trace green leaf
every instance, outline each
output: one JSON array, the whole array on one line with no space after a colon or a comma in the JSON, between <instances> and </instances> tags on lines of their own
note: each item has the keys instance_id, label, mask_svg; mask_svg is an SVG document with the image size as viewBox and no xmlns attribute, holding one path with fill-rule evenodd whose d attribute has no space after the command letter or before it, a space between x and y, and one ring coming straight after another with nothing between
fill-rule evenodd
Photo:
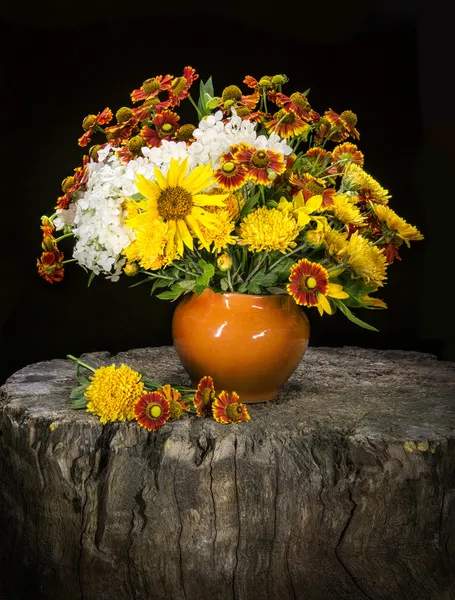
<instances>
[{"instance_id":1,"label":"green leaf","mask_svg":"<svg viewBox=\"0 0 455 600\"><path fill-rule=\"evenodd\" d=\"M143 284L151 281L151 279L153 279L148 277L128 286L128 288L133 288Z\"/></svg>"},{"instance_id":2,"label":"green leaf","mask_svg":"<svg viewBox=\"0 0 455 600\"><path fill-rule=\"evenodd\" d=\"M178 282L174 284L173 284L168 291L163 292L157 295L156 297L163 300L169 300L173 301L179 298L184 292L184 291L181 287Z\"/></svg>"},{"instance_id":3,"label":"green leaf","mask_svg":"<svg viewBox=\"0 0 455 600\"><path fill-rule=\"evenodd\" d=\"M162 387L161 383L150 380L144 379L143 381L144 385L146 388L150 388L153 392L154 391L159 388Z\"/></svg>"},{"instance_id":4,"label":"green leaf","mask_svg":"<svg viewBox=\"0 0 455 600\"><path fill-rule=\"evenodd\" d=\"M227 278L222 278L220 281L221 290L226 291L229 289L229 284Z\"/></svg>"},{"instance_id":5,"label":"green leaf","mask_svg":"<svg viewBox=\"0 0 455 600\"><path fill-rule=\"evenodd\" d=\"M267 290L271 295L287 295L288 293L286 289L285 288L277 287L268 287Z\"/></svg>"},{"instance_id":6,"label":"green leaf","mask_svg":"<svg viewBox=\"0 0 455 600\"><path fill-rule=\"evenodd\" d=\"M266 274L260 271L255 274L251 281L255 283L256 285L265 287L273 285L277 281L278 277L277 273L270 272Z\"/></svg>"},{"instance_id":7,"label":"green leaf","mask_svg":"<svg viewBox=\"0 0 455 600\"><path fill-rule=\"evenodd\" d=\"M95 276L96 275L94 271L92 271L89 277L87 287L89 288Z\"/></svg>"},{"instance_id":8,"label":"green leaf","mask_svg":"<svg viewBox=\"0 0 455 600\"><path fill-rule=\"evenodd\" d=\"M248 214L257 203L259 201L260 195L260 191L257 192L257 193L247 198L247 199L242 209L241 213L241 217L242 217Z\"/></svg>"},{"instance_id":9,"label":"green leaf","mask_svg":"<svg viewBox=\"0 0 455 600\"><path fill-rule=\"evenodd\" d=\"M198 264L203 271L203 273L196 279L194 288L199 297L203 292L209 285L211 279L215 273L215 268L213 264L208 263L203 259L198 260Z\"/></svg>"},{"instance_id":10,"label":"green leaf","mask_svg":"<svg viewBox=\"0 0 455 600\"><path fill-rule=\"evenodd\" d=\"M129 197L129 198L137 201L145 199L146 197L139 192L138 192Z\"/></svg>"},{"instance_id":11,"label":"green leaf","mask_svg":"<svg viewBox=\"0 0 455 600\"><path fill-rule=\"evenodd\" d=\"M169 280L161 279L155 279L151 289L151 294L153 294L154 293L156 289L161 288L168 287L169 285Z\"/></svg>"},{"instance_id":12,"label":"green leaf","mask_svg":"<svg viewBox=\"0 0 455 600\"><path fill-rule=\"evenodd\" d=\"M304 92L303 93L304 96L308 96L310 92L310 88L309 88Z\"/></svg>"},{"instance_id":13,"label":"green leaf","mask_svg":"<svg viewBox=\"0 0 455 600\"><path fill-rule=\"evenodd\" d=\"M345 304L341 301L339 299L331 298L332 301L349 320L358 325L366 329L377 332L379 330L361 320L353 314Z\"/></svg>"},{"instance_id":14,"label":"green leaf","mask_svg":"<svg viewBox=\"0 0 455 600\"><path fill-rule=\"evenodd\" d=\"M86 408L88 403L88 398L87 400L86 396L82 396L82 397L75 399L72 400L71 404L72 408L77 410Z\"/></svg>"},{"instance_id":15,"label":"green leaf","mask_svg":"<svg viewBox=\"0 0 455 600\"><path fill-rule=\"evenodd\" d=\"M73 400L78 399L84 395L87 387L86 385L81 385L76 387L71 391L70 398Z\"/></svg>"},{"instance_id":16,"label":"green leaf","mask_svg":"<svg viewBox=\"0 0 455 600\"><path fill-rule=\"evenodd\" d=\"M207 81L206 81L204 85L205 93L208 93L212 98L215 94L214 93L214 88L213 83L211 75Z\"/></svg>"}]
</instances>

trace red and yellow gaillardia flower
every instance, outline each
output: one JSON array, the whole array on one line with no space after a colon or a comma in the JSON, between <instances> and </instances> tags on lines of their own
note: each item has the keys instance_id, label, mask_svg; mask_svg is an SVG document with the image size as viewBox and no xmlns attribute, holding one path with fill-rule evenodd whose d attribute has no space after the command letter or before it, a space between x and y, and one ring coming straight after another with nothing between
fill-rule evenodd
<instances>
[{"instance_id":1,"label":"red and yellow gaillardia flower","mask_svg":"<svg viewBox=\"0 0 455 600\"><path fill-rule=\"evenodd\" d=\"M215 391L213 379L209 376L204 376L200 381L197 388L193 401L196 412L198 416L209 416L211 413L211 407L215 397Z\"/></svg>"},{"instance_id":2,"label":"red and yellow gaillardia flower","mask_svg":"<svg viewBox=\"0 0 455 600\"><path fill-rule=\"evenodd\" d=\"M232 424L238 423L244 421L248 422L250 420L250 416L245 405L241 403L239 395L235 392L229 393L223 390L212 403L212 413L215 420L220 423L225 424L231 423Z\"/></svg>"},{"instance_id":3,"label":"red and yellow gaillardia flower","mask_svg":"<svg viewBox=\"0 0 455 600\"><path fill-rule=\"evenodd\" d=\"M178 106L182 100L189 96L189 90L193 82L197 80L199 76L193 68L189 66L184 68L182 76L174 78L168 91L169 95L170 106Z\"/></svg>"},{"instance_id":4,"label":"red and yellow gaillardia flower","mask_svg":"<svg viewBox=\"0 0 455 600\"><path fill-rule=\"evenodd\" d=\"M304 119L308 119L311 108L310 104L307 99L305 95L299 92L295 92L289 97L282 93L277 93L275 97L275 103L280 107L284 108L288 111L292 110L295 114Z\"/></svg>"},{"instance_id":5,"label":"red and yellow gaillardia flower","mask_svg":"<svg viewBox=\"0 0 455 600\"><path fill-rule=\"evenodd\" d=\"M310 126L299 116L292 110L281 109L278 112L274 114L272 119L264 124L269 133L276 133L284 139L297 136L301 136L305 139L305 134L310 131Z\"/></svg>"},{"instance_id":6,"label":"red and yellow gaillardia flower","mask_svg":"<svg viewBox=\"0 0 455 600\"><path fill-rule=\"evenodd\" d=\"M341 285L329 282L329 274L327 270L319 264L306 259L302 259L292 267L289 279L290 283L287 286L288 293L293 297L297 304L304 306L316 306L321 316L326 312L331 315L333 313L328 297L343 299L350 297L343 289Z\"/></svg>"},{"instance_id":7,"label":"red and yellow gaillardia flower","mask_svg":"<svg viewBox=\"0 0 455 600\"><path fill-rule=\"evenodd\" d=\"M113 118L113 113L107 106L104 110L96 115L92 114L88 115L84 120L82 124L82 128L84 129L85 133L79 138L78 142L79 146L84 147L89 143L94 132L102 125L108 124Z\"/></svg>"},{"instance_id":8,"label":"red and yellow gaillardia flower","mask_svg":"<svg viewBox=\"0 0 455 600\"><path fill-rule=\"evenodd\" d=\"M234 155L234 160L246 166L248 173L248 178L254 182L259 184L266 185L270 184L272 180L269 173L274 173L280 176L286 169L286 164L281 154L271 150L257 149L246 144L242 144L239 149Z\"/></svg>"},{"instance_id":9,"label":"red and yellow gaillardia flower","mask_svg":"<svg viewBox=\"0 0 455 600\"><path fill-rule=\"evenodd\" d=\"M347 164L354 163L362 167L364 163L364 156L362 152L358 150L358 148L356 145L349 142L345 142L345 143L337 145L332 152L332 159L333 163L339 163L334 166L338 172L343 171Z\"/></svg>"},{"instance_id":10,"label":"red and yellow gaillardia flower","mask_svg":"<svg viewBox=\"0 0 455 600\"><path fill-rule=\"evenodd\" d=\"M157 391L144 394L134 405L134 414L136 419L140 425L149 431L155 431L164 425L169 420L170 414L170 403L161 391Z\"/></svg>"},{"instance_id":11,"label":"red and yellow gaillardia flower","mask_svg":"<svg viewBox=\"0 0 455 600\"><path fill-rule=\"evenodd\" d=\"M148 124L141 129L141 135L149 147L159 147L163 139L168 140L168 141L174 138L179 128L179 124L180 116L174 112L169 110L166 110L161 112L157 112L152 121L152 122L156 129L152 129Z\"/></svg>"},{"instance_id":12,"label":"red and yellow gaillardia flower","mask_svg":"<svg viewBox=\"0 0 455 600\"><path fill-rule=\"evenodd\" d=\"M176 420L180 418L184 412L188 412L190 408L188 401L182 399L181 393L177 389L172 388L170 384L167 384L158 389L165 397L168 400L170 409L169 420L170 421Z\"/></svg>"},{"instance_id":13,"label":"red and yellow gaillardia flower","mask_svg":"<svg viewBox=\"0 0 455 600\"><path fill-rule=\"evenodd\" d=\"M228 153L223 156L220 167L215 171L214 176L219 186L228 191L233 191L238 189L244 185L248 179L248 170L246 166L235 160L231 153Z\"/></svg>"},{"instance_id":14,"label":"red and yellow gaillardia flower","mask_svg":"<svg viewBox=\"0 0 455 600\"><path fill-rule=\"evenodd\" d=\"M135 90L131 94L131 99L133 102L146 101L157 97L160 92L169 90L172 83L172 75L167 75L165 76L159 75L155 77L145 80L140 88Z\"/></svg>"}]
</instances>

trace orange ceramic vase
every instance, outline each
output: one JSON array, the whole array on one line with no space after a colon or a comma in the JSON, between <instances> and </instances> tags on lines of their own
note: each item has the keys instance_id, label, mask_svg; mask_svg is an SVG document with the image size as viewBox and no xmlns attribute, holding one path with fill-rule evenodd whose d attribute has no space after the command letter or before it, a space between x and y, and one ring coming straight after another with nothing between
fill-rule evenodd
<instances>
[{"instance_id":1,"label":"orange ceramic vase","mask_svg":"<svg viewBox=\"0 0 455 600\"><path fill-rule=\"evenodd\" d=\"M205 374L213 377L216 393L222 390L238 392L241 402L262 402L275 398L281 386L296 369L303 356L309 342L309 322L303 310L297 306L292 297L287 295L250 295L234 293L218 294L207 288L201 296L194 294L186 296L177 307L173 316L172 329L175 349L184 367L190 376L194 388Z\"/></svg>"}]
</instances>

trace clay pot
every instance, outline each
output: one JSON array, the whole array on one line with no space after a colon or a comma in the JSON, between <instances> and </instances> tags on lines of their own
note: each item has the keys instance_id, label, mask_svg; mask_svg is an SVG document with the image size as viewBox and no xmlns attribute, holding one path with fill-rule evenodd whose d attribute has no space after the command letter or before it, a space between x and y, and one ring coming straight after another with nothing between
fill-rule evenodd
<instances>
[{"instance_id":1,"label":"clay pot","mask_svg":"<svg viewBox=\"0 0 455 600\"><path fill-rule=\"evenodd\" d=\"M301 361L309 341L309 322L303 310L297 306L292 297L287 295L251 295L234 293L218 294L207 288L201 296L194 294L184 297L176 309L173 317L172 328L175 349L195 388L202 376L209 375L213 378L216 390L236 391L240 396L240 402L260 402L275 399L281 385L290 377Z\"/></svg>"}]
</instances>

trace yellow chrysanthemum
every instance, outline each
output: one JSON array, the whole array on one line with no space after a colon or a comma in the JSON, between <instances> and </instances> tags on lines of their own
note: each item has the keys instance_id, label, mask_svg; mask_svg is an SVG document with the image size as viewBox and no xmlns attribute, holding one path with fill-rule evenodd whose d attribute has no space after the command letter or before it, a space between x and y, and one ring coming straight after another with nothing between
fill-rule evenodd
<instances>
[{"instance_id":1,"label":"yellow chrysanthemum","mask_svg":"<svg viewBox=\"0 0 455 600\"><path fill-rule=\"evenodd\" d=\"M386 204L391 196L389 195L388 190L384 189L374 178L369 175L358 165L354 163L350 163L347 167L343 176L342 183L344 188L350 191L361 191L361 195L376 203Z\"/></svg>"},{"instance_id":2,"label":"yellow chrysanthemum","mask_svg":"<svg viewBox=\"0 0 455 600\"><path fill-rule=\"evenodd\" d=\"M133 229L136 238L128 247L123 250L123 253L129 262L137 262L145 269L154 270L159 269L170 264L177 256L177 251L173 240L169 240L169 228L168 223L156 219L146 218L138 225ZM132 226L132 223L140 221L140 214L133 219L126 221L127 226ZM145 217L149 217L149 213L142 213Z\"/></svg>"},{"instance_id":3,"label":"yellow chrysanthemum","mask_svg":"<svg viewBox=\"0 0 455 600\"><path fill-rule=\"evenodd\" d=\"M295 219L278 209L269 209L265 207L261 207L247 215L240 224L240 245L248 245L248 249L253 252L270 251L278 250L284 253L288 250L296 246L295 240L299 233L299 228Z\"/></svg>"},{"instance_id":4,"label":"yellow chrysanthemum","mask_svg":"<svg viewBox=\"0 0 455 600\"><path fill-rule=\"evenodd\" d=\"M415 241L424 239L424 237L417 228L409 224L402 218L397 215L393 210L386 206L380 205L373 205L373 210L378 218L390 233L391 237L395 235L404 241L409 248L410 244L409 241Z\"/></svg>"},{"instance_id":5,"label":"yellow chrysanthemum","mask_svg":"<svg viewBox=\"0 0 455 600\"><path fill-rule=\"evenodd\" d=\"M324 227L324 236L323 241L329 253L334 257L338 258L343 252L346 248L348 243L347 241L348 233L339 231L333 229L329 226Z\"/></svg>"},{"instance_id":6,"label":"yellow chrysanthemum","mask_svg":"<svg viewBox=\"0 0 455 600\"><path fill-rule=\"evenodd\" d=\"M382 251L376 246L371 245L368 240L362 237L359 232L355 232L349 239L347 245L344 250L338 253L338 257L352 266L356 274L363 278L367 284L371 282L378 286L382 286L386 276L387 259Z\"/></svg>"},{"instance_id":7,"label":"yellow chrysanthemum","mask_svg":"<svg viewBox=\"0 0 455 600\"><path fill-rule=\"evenodd\" d=\"M364 218L357 207L344 195L339 195L337 194L333 196L333 204L328 207L328 208L338 220L347 225L364 226Z\"/></svg>"},{"instance_id":8,"label":"yellow chrysanthemum","mask_svg":"<svg viewBox=\"0 0 455 600\"><path fill-rule=\"evenodd\" d=\"M127 366L123 364L118 368L114 365L99 367L91 377L91 383L87 388L85 394L88 400L87 411L99 416L102 424L111 421L134 420L134 405L141 398L144 393L143 389L144 385L141 379L141 375Z\"/></svg>"},{"instance_id":9,"label":"yellow chrysanthemum","mask_svg":"<svg viewBox=\"0 0 455 600\"><path fill-rule=\"evenodd\" d=\"M224 206L224 201L228 195L211 195L200 193L214 182L213 173L209 165L201 165L188 173L188 160L179 161L172 158L169 170L165 176L156 166L154 172L156 182L148 180L143 175L137 175L136 186L138 190L146 199L146 209L150 217L159 222L164 221L168 227L167 239L170 246L175 244L179 257L183 254L185 244L189 249L193 249L193 237L197 237L208 250L208 245L200 229L200 225L209 226L218 222L218 216L207 212L203 207L208 206Z\"/></svg>"},{"instance_id":10,"label":"yellow chrysanthemum","mask_svg":"<svg viewBox=\"0 0 455 600\"><path fill-rule=\"evenodd\" d=\"M223 207L215 206L207 206L206 209L208 212L215 213L219 213L225 210L228 212L230 220L236 221L244 204L244 201L242 197L237 191L231 192L227 195L226 191L220 188L213 188L206 192L207 195L223 195L225 198Z\"/></svg>"},{"instance_id":11,"label":"yellow chrysanthemum","mask_svg":"<svg viewBox=\"0 0 455 600\"><path fill-rule=\"evenodd\" d=\"M231 220L229 212L227 210L221 211L216 213L218 217L218 223L214 224L210 224L210 228L201 225L201 232L209 246L213 243L212 251L218 251L227 247L228 244L236 245L237 236L231 235L235 227L235 222ZM205 247L200 240L199 244L199 248Z\"/></svg>"}]
</instances>

